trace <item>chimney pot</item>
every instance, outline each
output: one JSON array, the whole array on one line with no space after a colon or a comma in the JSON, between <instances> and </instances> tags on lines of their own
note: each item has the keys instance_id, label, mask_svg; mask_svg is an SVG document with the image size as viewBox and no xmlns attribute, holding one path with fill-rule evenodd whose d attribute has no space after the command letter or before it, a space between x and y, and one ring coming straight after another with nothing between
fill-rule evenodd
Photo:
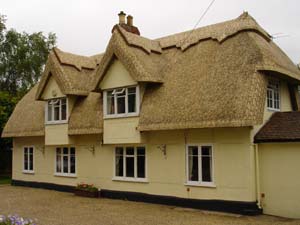
<instances>
[{"instance_id":1,"label":"chimney pot","mask_svg":"<svg viewBox=\"0 0 300 225\"><path fill-rule=\"evenodd\" d=\"M126 14L122 11L118 14L119 18L119 24L125 24L125 18Z\"/></svg>"},{"instance_id":2,"label":"chimney pot","mask_svg":"<svg viewBox=\"0 0 300 225\"><path fill-rule=\"evenodd\" d=\"M127 25L132 26L133 26L133 17L130 15L128 15L127 18Z\"/></svg>"}]
</instances>

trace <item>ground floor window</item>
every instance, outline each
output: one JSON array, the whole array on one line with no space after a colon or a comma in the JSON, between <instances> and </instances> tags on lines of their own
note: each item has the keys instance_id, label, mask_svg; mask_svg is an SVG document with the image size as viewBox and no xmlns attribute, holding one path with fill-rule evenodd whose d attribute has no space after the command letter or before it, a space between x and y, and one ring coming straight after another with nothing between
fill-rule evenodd
<instances>
[{"instance_id":1,"label":"ground floor window","mask_svg":"<svg viewBox=\"0 0 300 225\"><path fill-rule=\"evenodd\" d=\"M56 174L69 175L75 175L76 173L76 157L75 148L73 147L57 147L56 150Z\"/></svg>"},{"instance_id":2,"label":"ground floor window","mask_svg":"<svg viewBox=\"0 0 300 225\"><path fill-rule=\"evenodd\" d=\"M189 183L200 184L212 184L213 182L213 153L212 146L210 145L188 145L187 148L187 182Z\"/></svg>"},{"instance_id":3,"label":"ground floor window","mask_svg":"<svg viewBox=\"0 0 300 225\"><path fill-rule=\"evenodd\" d=\"M33 147L24 147L23 167L23 171L26 172L32 172L34 171L33 166Z\"/></svg>"},{"instance_id":4,"label":"ground floor window","mask_svg":"<svg viewBox=\"0 0 300 225\"><path fill-rule=\"evenodd\" d=\"M116 147L115 150L115 177L118 178L129 179L127 180L133 179L137 180L141 179L141 180L146 178L146 152L145 147Z\"/></svg>"}]
</instances>

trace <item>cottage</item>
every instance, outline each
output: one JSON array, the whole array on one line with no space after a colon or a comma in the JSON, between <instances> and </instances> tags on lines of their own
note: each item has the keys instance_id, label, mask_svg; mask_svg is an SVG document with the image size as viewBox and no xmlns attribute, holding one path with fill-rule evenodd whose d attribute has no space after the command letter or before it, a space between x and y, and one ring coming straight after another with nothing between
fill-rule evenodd
<instances>
[{"instance_id":1,"label":"cottage","mask_svg":"<svg viewBox=\"0 0 300 225\"><path fill-rule=\"evenodd\" d=\"M296 177L300 167L298 160L300 156L300 116L298 112L300 104L298 89L300 82L300 70L273 41L271 37L248 13L244 13L236 19L153 40L140 36L140 31L133 23L133 18L120 12L119 23L113 27L111 39L104 53L89 57L66 53L55 47L50 54L43 74L39 83L29 91L17 105L2 133L2 137L13 137L13 184L69 191L80 182L92 183L101 189L102 197L121 198L132 200L254 215L262 212L273 215L300 218L300 182Z\"/></svg>"}]
</instances>

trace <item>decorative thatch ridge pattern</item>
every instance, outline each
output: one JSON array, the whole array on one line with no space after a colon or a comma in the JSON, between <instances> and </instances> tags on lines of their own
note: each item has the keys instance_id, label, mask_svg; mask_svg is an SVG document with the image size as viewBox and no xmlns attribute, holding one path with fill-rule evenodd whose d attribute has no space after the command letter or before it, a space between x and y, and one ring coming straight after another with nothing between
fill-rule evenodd
<instances>
[{"instance_id":1,"label":"decorative thatch ridge pattern","mask_svg":"<svg viewBox=\"0 0 300 225\"><path fill-rule=\"evenodd\" d=\"M262 124L267 85L266 73L272 76L278 74L287 80L292 87L300 83L300 71L281 49L272 41L270 35L256 23L254 19L247 13L243 13L239 18L229 21L153 40L148 39L131 33L116 25L106 50L104 54L88 57L80 56L64 52L55 48L50 54L44 73L38 86L34 88L20 101L1 135L6 137L44 135L44 102L34 101L34 94L39 100L49 78L53 75L64 95L77 95L77 101L71 113L69 121L69 134L74 135L102 133L103 129L102 100L101 95L91 91L99 91L99 85L106 73L113 60L118 59L137 82L147 83L141 106L139 123L138 127L140 131L216 127L231 127L252 126ZM26 109L28 120L24 120L24 113ZM18 118L22 113L22 119Z\"/></svg>"}]
</instances>

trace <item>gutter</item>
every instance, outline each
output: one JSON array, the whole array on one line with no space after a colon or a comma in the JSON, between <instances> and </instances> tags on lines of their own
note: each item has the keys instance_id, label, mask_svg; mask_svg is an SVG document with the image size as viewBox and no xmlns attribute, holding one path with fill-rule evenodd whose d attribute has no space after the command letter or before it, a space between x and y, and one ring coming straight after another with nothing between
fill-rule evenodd
<instances>
[{"instance_id":1,"label":"gutter","mask_svg":"<svg viewBox=\"0 0 300 225\"><path fill-rule=\"evenodd\" d=\"M254 149L255 153L255 179L256 191L257 205L259 209L263 209L262 208L260 193L260 181L259 164L259 159L258 148L258 144L253 144Z\"/></svg>"}]
</instances>

